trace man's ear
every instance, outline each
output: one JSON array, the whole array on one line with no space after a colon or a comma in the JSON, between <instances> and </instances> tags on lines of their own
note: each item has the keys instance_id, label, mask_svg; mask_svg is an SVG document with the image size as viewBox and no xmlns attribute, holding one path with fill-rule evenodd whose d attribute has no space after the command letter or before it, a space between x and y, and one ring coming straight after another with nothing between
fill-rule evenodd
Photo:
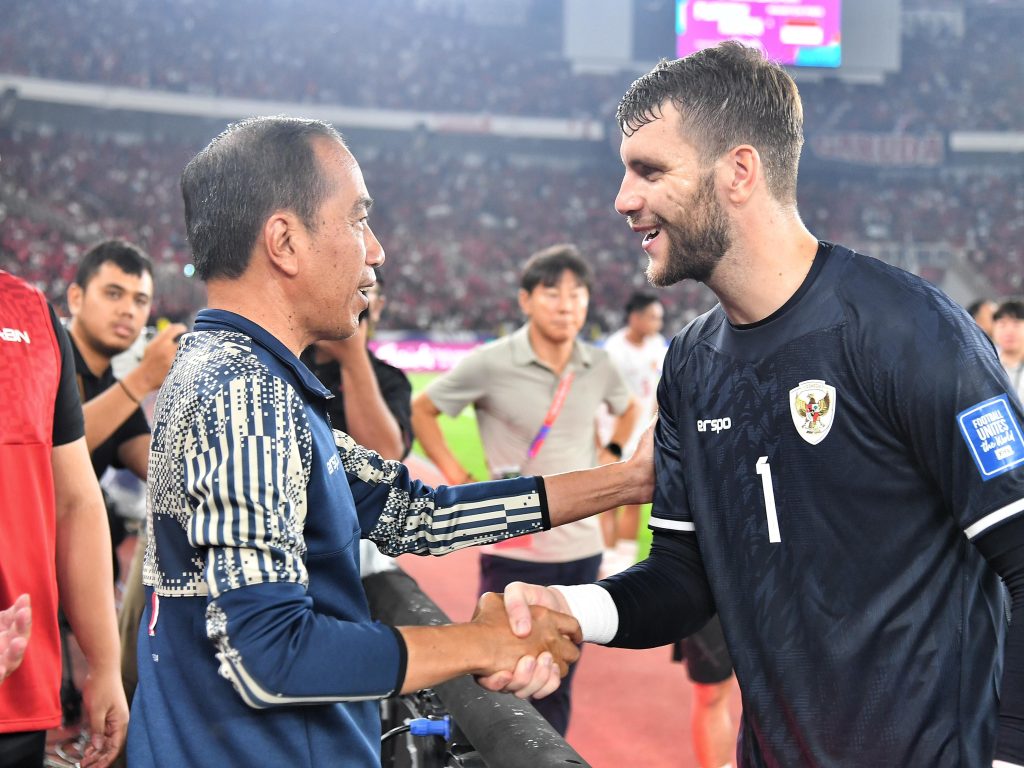
<instances>
[{"instance_id":1,"label":"man's ear","mask_svg":"<svg viewBox=\"0 0 1024 768\"><path fill-rule=\"evenodd\" d=\"M723 188L728 199L732 204L743 205L751 197L763 177L763 167L759 153L752 145L737 145L722 157L719 171L724 182Z\"/></svg>"},{"instance_id":2,"label":"man's ear","mask_svg":"<svg viewBox=\"0 0 1024 768\"><path fill-rule=\"evenodd\" d=\"M74 316L80 313L84 292L81 286L75 282L68 285L66 296L68 308L71 315Z\"/></svg>"},{"instance_id":3,"label":"man's ear","mask_svg":"<svg viewBox=\"0 0 1024 768\"><path fill-rule=\"evenodd\" d=\"M270 215L265 222L262 231L262 244L271 266L292 278L299 273L299 257L308 242L308 233L297 216L292 211L280 210Z\"/></svg>"},{"instance_id":4,"label":"man's ear","mask_svg":"<svg viewBox=\"0 0 1024 768\"><path fill-rule=\"evenodd\" d=\"M520 288L518 292L518 300L519 306L522 312L526 317L530 317L531 313L531 293L526 291L525 289Z\"/></svg>"}]
</instances>

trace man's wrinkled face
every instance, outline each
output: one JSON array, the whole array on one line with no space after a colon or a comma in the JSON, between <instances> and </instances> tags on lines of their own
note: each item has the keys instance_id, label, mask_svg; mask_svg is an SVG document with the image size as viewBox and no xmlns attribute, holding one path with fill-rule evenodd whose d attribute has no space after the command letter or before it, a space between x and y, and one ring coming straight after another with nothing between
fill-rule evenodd
<instances>
[{"instance_id":1,"label":"man's wrinkled face","mask_svg":"<svg viewBox=\"0 0 1024 768\"><path fill-rule=\"evenodd\" d=\"M382 247L370 227L368 219L372 203L359 166L348 150L336 142L322 141L316 145L317 156L332 190L315 215L316 228L307 230L308 240L307 258L311 269L307 270L306 286L313 315L311 321L317 328L319 338L334 339L349 337L357 329L359 316L370 304L368 292L375 284L374 268L384 264L385 255Z\"/></svg>"}]
</instances>

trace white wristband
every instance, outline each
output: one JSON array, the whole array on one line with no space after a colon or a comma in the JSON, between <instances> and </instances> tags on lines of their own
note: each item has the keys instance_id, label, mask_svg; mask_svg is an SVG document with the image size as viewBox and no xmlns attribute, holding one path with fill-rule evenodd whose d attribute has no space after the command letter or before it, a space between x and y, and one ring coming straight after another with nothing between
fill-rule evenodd
<instances>
[{"instance_id":1,"label":"white wristband","mask_svg":"<svg viewBox=\"0 0 1024 768\"><path fill-rule=\"evenodd\" d=\"M1019 765L1000 760L995 760L992 764L992 768L1024 768Z\"/></svg>"},{"instance_id":2,"label":"white wristband","mask_svg":"<svg viewBox=\"0 0 1024 768\"><path fill-rule=\"evenodd\" d=\"M550 588L558 590L565 598L571 613L578 621L582 629L584 642L607 644L615 637L618 629L618 617L617 608L609 592L597 584L584 584L567 586L555 585Z\"/></svg>"}]
</instances>

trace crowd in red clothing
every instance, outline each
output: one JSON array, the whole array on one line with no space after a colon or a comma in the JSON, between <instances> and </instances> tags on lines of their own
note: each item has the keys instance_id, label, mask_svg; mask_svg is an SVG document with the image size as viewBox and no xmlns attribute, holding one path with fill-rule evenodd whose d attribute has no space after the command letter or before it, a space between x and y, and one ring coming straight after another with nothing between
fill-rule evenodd
<instances>
[{"instance_id":1,"label":"crowd in red clothing","mask_svg":"<svg viewBox=\"0 0 1024 768\"><path fill-rule=\"evenodd\" d=\"M503 3L500 15L490 5L436 0L384 0L371 4L310 0L299 7L289 0L268 0L267 13L255 14L241 1L176 3L173 14L157 2L97 0L53 5L0 0L0 72L202 94L220 94L396 109L594 117L606 122L632 73L578 76L561 53L563 28L559 4L530 0ZM621 172L612 150L575 161L535 153L528 144L507 140L456 150L420 133L399 144L362 141L355 148L377 203L373 219L389 257L389 309L385 322L394 329L495 332L520 321L514 290L518 267L532 251L555 242L574 241L593 262L597 281L590 320L595 333L618 326L626 297L644 284L640 246L611 207ZM99 238L121 236L142 243L157 264L157 312L184 320L203 302L202 288L182 273L189 260L178 185L180 169L201 144L131 124L115 135L13 121L0 128L0 264L29 279L59 303L81 253ZM1024 64L1013 29L1024 29L1022 4L979 4L958 0L936 4L913 0L906 7L901 71L880 85L802 82L808 137L827 131L919 132L975 129L1024 130ZM801 214L818 235L870 251L873 244L941 244L969 258L1002 296L1021 292L1024 169L998 160L904 171L827 165L812 153L801 174ZM663 292L671 328L709 307L710 294L689 283ZM340 43L352 40L373 40L368 47Z\"/></svg>"},{"instance_id":2,"label":"crowd in red clothing","mask_svg":"<svg viewBox=\"0 0 1024 768\"><path fill-rule=\"evenodd\" d=\"M81 82L113 84L175 92L418 111L608 118L625 87L639 73L578 74L562 52L564 31L561 4L538 0L495 3L445 2L441 0L378 0L373 3L327 0L265 0L258 14L242 1L191 0L172 6L140 0L86 0L74 3L30 3L0 0L0 72ZM841 83L833 79L806 85L809 127L878 130L1001 130L1024 127L1024 60L1017 45L1024 14L1019 4L983 4L957 0L946 3L908 3L913 15L906 18L901 72L889 76L883 86ZM931 13L942 20L941 10L951 8L957 23L928 23ZM635 60L655 60L657 52L635 51Z\"/></svg>"},{"instance_id":3,"label":"crowd in red clothing","mask_svg":"<svg viewBox=\"0 0 1024 768\"><path fill-rule=\"evenodd\" d=\"M556 242L574 241L592 262L597 280L590 317L595 332L617 327L627 295L644 285L640 244L611 206L621 170L609 152L608 162L569 164L535 158L529 163L503 156L436 150L427 144L395 150L360 147L360 162L375 199L374 224L388 255L389 328L415 330L496 332L520 322L514 289L519 266L532 251ZM132 144L82 133L0 131L5 185L14 191L0 221L1 264L37 285L59 304L78 258L90 244L104 237L123 236L143 244L158 265L157 313L185 319L202 303L202 289L182 272L189 259L177 182L182 167L196 147L166 140ZM803 173L800 188L801 211L809 227L821 237L854 245L870 253L873 243L940 243L967 255L990 280L999 296L1021 291L1024 224L1024 168L963 167L956 170L870 173L844 176L820 169ZM663 292L671 321L678 325L710 305L703 287L687 283Z\"/></svg>"}]
</instances>

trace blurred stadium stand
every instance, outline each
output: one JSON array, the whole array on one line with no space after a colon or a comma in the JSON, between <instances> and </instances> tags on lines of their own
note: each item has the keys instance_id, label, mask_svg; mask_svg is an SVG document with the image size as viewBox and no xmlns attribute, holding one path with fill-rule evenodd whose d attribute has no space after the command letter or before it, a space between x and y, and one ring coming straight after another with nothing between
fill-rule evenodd
<instances>
[{"instance_id":1,"label":"blurred stadium stand","mask_svg":"<svg viewBox=\"0 0 1024 768\"><path fill-rule=\"evenodd\" d=\"M563 2L544 0L381 0L375 3L263 0L258 14L240 0L162 3L104 0L54 4L0 1L0 265L32 280L60 304L81 252L101 236L126 236L143 244L158 262L157 312L185 319L203 302L203 289L181 272L188 261L177 182L183 163L231 120L253 113L289 113L328 118L348 136L376 200L373 224L389 255L387 328L421 332L494 334L519 322L514 289L518 266L532 250L558 241L575 240L593 262L597 278L591 318L594 336L618 324L627 294L644 284L640 246L610 206L621 175L615 148L614 106L628 83L658 56L659 35L642 36L640 27L673 5L665 0L634 0L634 40L650 47L609 71L583 73L565 53ZM876 85L831 78L802 80L808 140L801 172L801 211L813 232L921 273L964 303L979 295L1004 296L1021 292L1024 222L1024 63L1024 2L1006 0L903 0L901 70ZM711 306L709 292L688 283L663 291L671 329Z\"/></svg>"}]
</instances>

